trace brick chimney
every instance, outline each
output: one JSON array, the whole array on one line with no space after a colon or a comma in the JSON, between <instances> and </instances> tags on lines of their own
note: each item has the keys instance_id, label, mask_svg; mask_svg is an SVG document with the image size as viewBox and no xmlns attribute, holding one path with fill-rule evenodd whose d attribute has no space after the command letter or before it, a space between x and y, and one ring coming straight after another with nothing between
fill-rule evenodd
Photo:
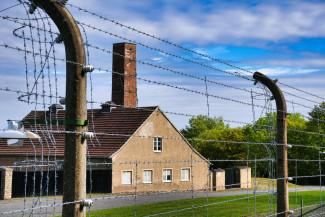
<instances>
[{"instance_id":1,"label":"brick chimney","mask_svg":"<svg viewBox=\"0 0 325 217\"><path fill-rule=\"evenodd\" d=\"M129 107L137 107L137 98L136 75L136 45L128 43L117 43L113 45L113 72L116 72L120 74L112 73L112 100L115 104L124 106Z\"/></svg>"}]
</instances>

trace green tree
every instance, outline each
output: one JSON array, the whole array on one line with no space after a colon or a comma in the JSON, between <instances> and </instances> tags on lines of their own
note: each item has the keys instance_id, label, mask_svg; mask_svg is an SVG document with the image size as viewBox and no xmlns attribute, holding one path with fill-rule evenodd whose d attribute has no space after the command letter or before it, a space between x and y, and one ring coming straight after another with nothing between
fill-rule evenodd
<instances>
[{"instance_id":1,"label":"green tree","mask_svg":"<svg viewBox=\"0 0 325 217\"><path fill-rule=\"evenodd\" d=\"M308 124L308 130L315 132L324 133L325 129L325 102L323 102L319 105L314 106L314 107L311 112L309 112L310 117Z\"/></svg>"},{"instance_id":2,"label":"green tree","mask_svg":"<svg viewBox=\"0 0 325 217\"><path fill-rule=\"evenodd\" d=\"M196 137L197 141L195 143L194 148L206 158L211 159L211 164L212 162L214 168L225 168L232 167L236 165L241 165L242 162L226 161L219 161L222 160L240 160L245 159L245 153L244 146L240 143L244 141L244 137L243 133L242 128L228 128L222 129L213 129L207 130Z\"/></svg>"},{"instance_id":3,"label":"green tree","mask_svg":"<svg viewBox=\"0 0 325 217\"><path fill-rule=\"evenodd\" d=\"M306 176L315 175L319 173L318 161L309 161L312 160L317 160L319 157L319 149L315 148L315 144L313 140L313 135L308 130L308 120L304 119L302 115L298 113L290 115L287 119L288 131L287 133L288 143L294 146L288 150L288 175L293 177L298 176ZM297 180L298 184L315 184L313 179L307 178L299 178Z\"/></svg>"},{"instance_id":4,"label":"green tree","mask_svg":"<svg viewBox=\"0 0 325 217\"><path fill-rule=\"evenodd\" d=\"M310 122L303 117L299 112L288 116L287 119L287 143L294 146L288 150L288 172L289 176L307 176L319 174L319 168L317 159L319 159L319 151L318 147L320 143L319 139L323 138L311 131ZM261 118L253 125L246 125L243 129L247 140L251 142L262 143L266 143L264 151L269 150L274 153L270 156L270 152L263 152L263 149L259 148L262 145L251 145L250 150L250 155L255 155L258 160L267 157L276 158L276 146L271 144L276 142L276 123L277 115L275 112L264 115L266 116ZM269 169L266 162L260 162L256 164L258 176L264 176L267 174L266 170ZM298 184L315 184L319 179L301 178L297 180Z\"/></svg>"},{"instance_id":5,"label":"green tree","mask_svg":"<svg viewBox=\"0 0 325 217\"><path fill-rule=\"evenodd\" d=\"M319 105L316 105L309 114L310 116L309 120L307 123L306 131L308 131L308 133L309 137L307 142L305 143L309 146L313 146L317 148L308 148L310 149L314 149L312 154L307 155L305 159L315 160L317 161L308 161L309 165L310 164L309 168L309 172L311 167L312 169L313 167L311 175L319 175L321 171L319 171L319 162L316 160L323 160L325 159L325 155L323 153L325 149L323 149L325 146L325 110L325 102L323 102ZM314 182L311 184L319 184L319 178L317 177L318 178L314 178ZM320 168L323 172L325 169L325 165L323 161ZM322 184L325 184L325 179L321 179L323 180ZM311 150L309 150L309 153L312 152Z\"/></svg>"},{"instance_id":6,"label":"green tree","mask_svg":"<svg viewBox=\"0 0 325 217\"><path fill-rule=\"evenodd\" d=\"M224 129L229 128L229 125L225 125L222 116L211 118L205 115L199 115L195 117L192 117L189 121L189 126L187 126L183 129L181 129L181 133L188 139L195 138L201 134L208 130L215 129L221 130Z\"/></svg>"},{"instance_id":7,"label":"green tree","mask_svg":"<svg viewBox=\"0 0 325 217\"><path fill-rule=\"evenodd\" d=\"M256 168L256 177L267 177L271 176L270 171L271 173L271 163L274 163L271 159L274 159L275 153L275 149L270 143L270 137L273 137L273 133L267 130L267 126L262 122L268 122L264 116L260 121L260 125L257 125L258 122L254 124L248 124L243 127L243 133L245 137L244 139L247 143L244 150L247 158L251 160L260 159L266 159L263 161L250 161L249 166L254 170L251 170L255 172L255 166Z\"/></svg>"},{"instance_id":8,"label":"green tree","mask_svg":"<svg viewBox=\"0 0 325 217\"><path fill-rule=\"evenodd\" d=\"M181 130L184 136L189 139L193 139L193 144L197 151L212 162L214 168L223 168L232 167L238 165L247 165L246 161L232 161L230 160L255 159L265 159L265 161L250 162L249 165L256 170L256 175L260 177L269 177L273 175L270 172L275 170L276 165L273 159L276 159L276 125L277 115L275 111L274 113L268 113L263 117L259 118L255 123L246 125L242 127L230 128L229 125L225 125L221 116L212 118L202 115L189 119L189 125ZM288 150L288 172L289 176L308 176L320 174L319 165L319 159L324 160L325 156L321 147L325 147L324 130L325 132L325 101L317 107L316 105L309 114L311 118L307 120L299 113L292 114L287 117L287 143L294 146ZM314 179L304 178L298 179L298 184L319 184L319 176ZM320 166L324 172L325 164Z\"/></svg>"}]
</instances>

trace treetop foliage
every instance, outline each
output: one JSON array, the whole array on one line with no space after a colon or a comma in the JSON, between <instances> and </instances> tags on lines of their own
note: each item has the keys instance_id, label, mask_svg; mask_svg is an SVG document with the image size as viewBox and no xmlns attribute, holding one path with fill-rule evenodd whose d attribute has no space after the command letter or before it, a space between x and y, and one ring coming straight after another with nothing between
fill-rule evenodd
<instances>
[{"instance_id":1,"label":"treetop foliage","mask_svg":"<svg viewBox=\"0 0 325 217\"><path fill-rule=\"evenodd\" d=\"M199 115L195 117L192 117L189 121L189 126L186 126L185 129L182 129L181 132L187 139L194 138L198 137L201 133L204 133L205 131L214 129L221 130L228 128L229 128L229 125L225 125L222 116L210 118L208 116L204 115Z\"/></svg>"},{"instance_id":2,"label":"treetop foliage","mask_svg":"<svg viewBox=\"0 0 325 217\"><path fill-rule=\"evenodd\" d=\"M270 159L274 162L276 158L276 129L277 115L275 111L274 113L267 113L264 117L260 117L255 123L233 128L224 123L222 116L211 118L205 115L200 115L189 120L189 125L180 131L188 139L193 139L193 147L206 158L211 160L214 168L227 168L235 166L247 166L247 161L230 161L232 160L255 159ZM287 116L287 136L288 144L292 144L294 147L288 150L288 159L307 159L312 160L325 159L324 154L320 155L321 147L325 146L324 132L325 130L325 101L319 105L316 105L309 114L311 116L307 119L299 113L295 113ZM297 167L292 161L288 161L290 175L297 173L301 176L306 175L319 174L319 167L317 161L300 161ZM270 162L259 162L255 165L250 164L251 168L256 166L256 175L262 177L270 176L269 171ZM219 160L231 160L229 161L217 161Z\"/></svg>"}]
</instances>

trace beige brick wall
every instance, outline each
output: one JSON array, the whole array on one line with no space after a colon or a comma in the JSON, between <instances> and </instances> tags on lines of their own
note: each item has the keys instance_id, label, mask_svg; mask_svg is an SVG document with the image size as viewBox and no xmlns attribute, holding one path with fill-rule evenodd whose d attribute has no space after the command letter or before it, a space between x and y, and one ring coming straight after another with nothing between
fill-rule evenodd
<instances>
[{"instance_id":1,"label":"beige brick wall","mask_svg":"<svg viewBox=\"0 0 325 217\"><path fill-rule=\"evenodd\" d=\"M12 195L12 185L13 169L11 168L3 168L1 171L1 181L0 198L1 200L6 199L10 199Z\"/></svg>"},{"instance_id":2,"label":"beige brick wall","mask_svg":"<svg viewBox=\"0 0 325 217\"><path fill-rule=\"evenodd\" d=\"M221 169L215 169L214 171L213 169L212 177L213 175L212 180L213 187L212 188L214 191L219 190L225 190L225 170Z\"/></svg>"},{"instance_id":3,"label":"beige brick wall","mask_svg":"<svg viewBox=\"0 0 325 217\"><path fill-rule=\"evenodd\" d=\"M112 170L112 193L127 192L132 192L136 191L141 192L158 191L187 190L192 189L192 182L194 189L204 189L210 186L209 164L191 148L184 140L178 139L169 139L163 138L162 143L162 152L154 152L154 140L152 137L181 138L181 136L174 127L163 114L159 112L155 112L136 133L137 136L147 136L151 138L132 137L127 143L112 159L113 163ZM132 185L122 185L122 171L132 171ZM143 183L143 170L153 170L153 179L151 184ZM163 169L172 169L172 182L163 182ZM182 169L190 169L190 181L182 181L181 176Z\"/></svg>"},{"instance_id":4,"label":"beige brick wall","mask_svg":"<svg viewBox=\"0 0 325 217\"><path fill-rule=\"evenodd\" d=\"M241 188L250 188L251 186L251 169L250 167L238 166L235 168L236 183L240 183L238 187Z\"/></svg>"}]
</instances>

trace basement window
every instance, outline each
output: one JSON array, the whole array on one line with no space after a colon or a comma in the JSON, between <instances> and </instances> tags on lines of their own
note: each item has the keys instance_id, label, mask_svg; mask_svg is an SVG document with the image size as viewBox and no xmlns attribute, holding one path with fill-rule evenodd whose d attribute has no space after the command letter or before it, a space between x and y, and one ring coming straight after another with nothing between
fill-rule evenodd
<instances>
[{"instance_id":1,"label":"basement window","mask_svg":"<svg viewBox=\"0 0 325 217\"><path fill-rule=\"evenodd\" d=\"M162 138L160 137L154 137L154 152L162 152Z\"/></svg>"}]
</instances>

